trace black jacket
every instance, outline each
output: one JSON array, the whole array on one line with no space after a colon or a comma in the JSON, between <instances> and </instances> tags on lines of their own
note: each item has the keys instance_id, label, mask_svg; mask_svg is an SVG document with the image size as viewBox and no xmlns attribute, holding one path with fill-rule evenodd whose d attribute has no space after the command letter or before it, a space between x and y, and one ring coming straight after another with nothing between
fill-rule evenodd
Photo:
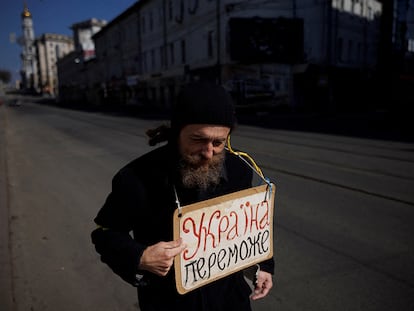
<instances>
[{"instance_id":1,"label":"black jacket","mask_svg":"<svg viewBox=\"0 0 414 311\"><path fill-rule=\"evenodd\" d=\"M112 182L112 190L94 221L101 227L92 232L92 240L102 260L116 273L126 281L133 285L138 287L139 303L142 311L153 310L173 310L177 309L194 310L234 310L241 311L250 310L249 296L251 291L244 279L242 272L238 272L183 295L178 294L176 290L173 269L164 278L145 271L138 271L138 264L142 253L146 247L161 241L173 241L173 213L176 208L173 184L177 190L180 202L182 206L251 187L252 171L244 162L234 155L226 152L225 163L225 171L218 186L206 192L185 189L181 187L176 175L177 153L170 145L165 145L150 152L129 163L116 174ZM273 273L274 266L273 259L261 263L261 269ZM144 274L143 280L137 281L137 274ZM130 232L134 233L132 238Z\"/></svg>"}]
</instances>

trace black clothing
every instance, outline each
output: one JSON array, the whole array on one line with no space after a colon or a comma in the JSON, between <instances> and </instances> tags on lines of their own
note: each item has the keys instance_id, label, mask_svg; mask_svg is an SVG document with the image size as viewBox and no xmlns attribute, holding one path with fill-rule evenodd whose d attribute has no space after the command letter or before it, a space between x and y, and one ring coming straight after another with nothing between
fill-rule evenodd
<instances>
[{"instance_id":1,"label":"black clothing","mask_svg":"<svg viewBox=\"0 0 414 311\"><path fill-rule=\"evenodd\" d=\"M148 153L131 162L123 168L115 175L112 185L112 191L95 219L96 223L101 227L92 232L92 240L102 260L116 273L126 281L138 288L139 303L142 311L155 310L206 310L246 311L251 310L249 296L251 291L249 286L243 278L243 272L238 272L182 295L178 294L176 290L173 267L165 277L161 277L146 271L138 271L138 264L142 253L147 246L155 244L161 241L173 241L173 214L176 207L175 202L174 185L182 206L244 189L251 187L252 171L244 162L234 155L226 151L225 160L225 174L222 175L220 183L213 189L203 192L192 189L184 189L178 181L177 172L177 152L168 144ZM273 259L261 263L261 269L273 273ZM136 274L144 274L142 282L137 281ZM134 239L129 235L132 230Z\"/></svg>"}]
</instances>

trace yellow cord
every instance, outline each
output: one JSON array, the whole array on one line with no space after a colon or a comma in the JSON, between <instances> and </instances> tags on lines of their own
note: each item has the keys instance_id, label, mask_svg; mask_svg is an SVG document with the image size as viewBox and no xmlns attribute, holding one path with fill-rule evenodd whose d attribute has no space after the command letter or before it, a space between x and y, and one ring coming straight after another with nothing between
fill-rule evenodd
<instances>
[{"instance_id":1,"label":"yellow cord","mask_svg":"<svg viewBox=\"0 0 414 311\"><path fill-rule=\"evenodd\" d=\"M254 168L259 175L265 180L265 177L258 165L255 162L252 157L247 154L248 153L238 151L234 151L231 146L230 139L230 135L228 135L227 140L227 146L229 151L234 154L238 156L244 157L248 159L248 160Z\"/></svg>"}]
</instances>

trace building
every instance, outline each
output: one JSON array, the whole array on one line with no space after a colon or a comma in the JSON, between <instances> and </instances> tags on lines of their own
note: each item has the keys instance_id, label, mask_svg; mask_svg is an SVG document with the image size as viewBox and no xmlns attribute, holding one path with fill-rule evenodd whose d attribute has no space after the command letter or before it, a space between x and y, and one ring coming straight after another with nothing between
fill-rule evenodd
<instances>
[{"instance_id":1,"label":"building","mask_svg":"<svg viewBox=\"0 0 414 311\"><path fill-rule=\"evenodd\" d=\"M101 84L96 77L101 75L100 71L96 68L96 60L95 43L92 38L97 33L108 23L104 20L93 18L92 19L73 24L71 28L73 32L74 45L75 49L64 57L58 60L57 66L58 70L59 90L59 101L64 102L91 102L95 104L101 104L100 98Z\"/></svg>"},{"instance_id":2,"label":"building","mask_svg":"<svg viewBox=\"0 0 414 311\"><path fill-rule=\"evenodd\" d=\"M395 17L393 20L392 29L392 40L393 78L392 83L394 92L398 96L393 96L392 100L397 109L401 111L411 111L411 107L414 100L414 95L412 91L414 87L414 0L394 0L393 12Z\"/></svg>"},{"instance_id":3,"label":"building","mask_svg":"<svg viewBox=\"0 0 414 311\"><path fill-rule=\"evenodd\" d=\"M100 71L101 83L105 88L104 94L114 102L118 103L131 102L131 93L134 102L152 104L168 110L180 86L187 81L194 79L207 79L216 81L231 88L242 79L246 81L243 85L246 96L254 100L255 97L277 98L286 98L290 90L286 81L291 64L277 64L273 61L268 64L240 64L230 59L228 31L229 11L224 2L217 8L217 1L195 2L193 7L183 2L158 0L153 1L139 1L113 20L100 32L93 37L96 47L97 63ZM267 8L244 11L234 7L240 16L252 16L260 13L269 20L276 12L268 12ZM268 77L263 81L262 76L266 69ZM299 32L299 47L301 47L301 36Z\"/></svg>"},{"instance_id":4,"label":"building","mask_svg":"<svg viewBox=\"0 0 414 311\"><path fill-rule=\"evenodd\" d=\"M224 85L233 95L239 107L253 105L285 105L295 109L333 109L361 105L372 89L372 80L378 61L382 6L379 0L344 0L322 1L299 0L267 1L255 0L234 2L229 0L214 1L210 0L189 1L179 0L141 0L119 15L94 36L96 55L93 65L85 69L97 72L88 74L95 79L92 86L102 88L99 92L112 103L121 104L130 103L134 95L138 97L137 102L168 109L182 84L193 79L208 79ZM351 100L349 95L357 92L362 93L361 101Z\"/></svg>"},{"instance_id":5,"label":"building","mask_svg":"<svg viewBox=\"0 0 414 311\"><path fill-rule=\"evenodd\" d=\"M21 88L26 91L35 92L37 91L38 81L37 71L36 54L34 43L35 39L33 23L32 15L28 9L26 4L24 4L24 9L21 15L22 23L22 36L18 42L22 45L21 62L22 60L21 77Z\"/></svg>"},{"instance_id":6,"label":"building","mask_svg":"<svg viewBox=\"0 0 414 311\"><path fill-rule=\"evenodd\" d=\"M58 94L58 86L57 61L69 53L74 50L74 43L72 38L68 36L48 33L42 35L35 41L38 69L38 88L42 94L48 94L54 96Z\"/></svg>"},{"instance_id":7,"label":"building","mask_svg":"<svg viewBox=\"0 0 414 311\"><path fill-rule=\"evenodd\" d=\"M56 64L57 60L73 50L74 46L72 38L64 35L46 33L35 39L32 15L25 4L22 16L22 26L23 34L19 42L22 46L22 51L21 56L22 62L21 77L22 75L21 89L39 94L40 93L55 96L58 91L58 81L57 68Z\"/></svg>"},{"instance_id":8,"label":"building","mask_svg":"<svg viewBox=\"0 0 414 311\"><path fill-rule=\"evenodd\" d=\"M93 78L92 87L96 93L96 88L100 88L100 102L107 104L123 103L128 104L139 104L139 95L137 92L138 77L140 73L140 37L138 23L138 4L134 4L106 25L100 32L93 36L96 48L96 63L94 64L95 74L92 73Z\"/></svg>"},{"instance_id":9,"label":"building","mask_svg":"<svg viewBox=\"0 0 414 311\"><path fill-rule=\"evenodd\" d=\"M300 107L304 106L323 111L329 110L344 109L361 110L372 102L372 93L375 88L373 76L375 75L379 60L381 31L381 19L383 15L382 4L375 0L336 0L332 1L319 1L309 7L305 6L309 1L299 2L294 13L304 18L304 54L304 62L306 67L298 68L293 77L295 93L294 104Z\"/></svg>"},{"instance_id":10,"label":"building","mask_svg":"<svg viewBox=\"0 0 414 311\"><path fill-rule=\"evenodd\" d=\"M101 20L94 18L78 23L72 24L71 28L73 32L75 47L76 51L82 51L82 57L84 61L88 61L90 59L95 57L95 45L92 39L93 35L100 31L107 23L105 20Z\"/></svg>"}]
</instances>

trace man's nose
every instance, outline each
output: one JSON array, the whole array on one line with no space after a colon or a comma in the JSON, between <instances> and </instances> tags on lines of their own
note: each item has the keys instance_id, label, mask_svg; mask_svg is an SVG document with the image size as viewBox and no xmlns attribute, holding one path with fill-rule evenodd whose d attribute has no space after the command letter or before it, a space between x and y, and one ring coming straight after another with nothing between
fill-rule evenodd
<instances>
[{"instance_id":1,"label":"man's nose","mask_svg":"<svg viewBox=\"0 0 414 311\"><path fill-rule=\"evenodd\" d=\"M209 160L212 159L212 158L214 154L214 148L212 143L210 142L206 144L205 145L202 150L202 155L204 158Z\"/></svg>"}]
</instances>

